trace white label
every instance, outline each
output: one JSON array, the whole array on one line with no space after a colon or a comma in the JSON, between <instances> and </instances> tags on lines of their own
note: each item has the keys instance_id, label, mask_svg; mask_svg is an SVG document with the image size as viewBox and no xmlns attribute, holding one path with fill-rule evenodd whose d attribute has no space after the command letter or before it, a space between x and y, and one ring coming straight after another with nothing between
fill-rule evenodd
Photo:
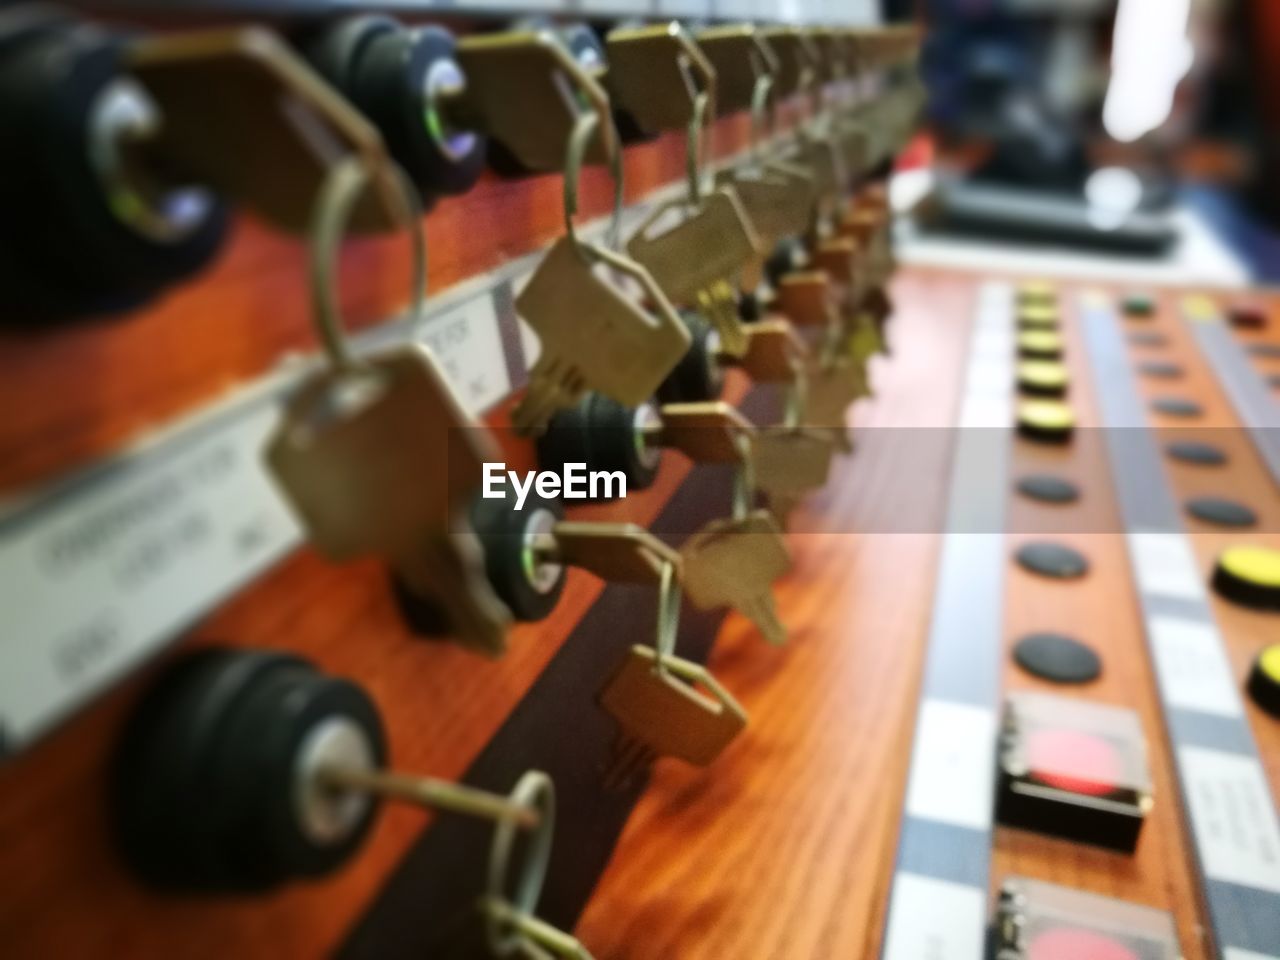
<instances>
[{"instance_id":1,"label":"white label","mask_svg":"<svg viewBox=\"0 0 1280 960\"><path fill-rule=\"evenodd\" d=\"M1243 711L1230 668L1215 628L1203 622L1167 617L1156 617L1151 621L1150 628L1159 684L1164 698L1177 708L1230 717L1240 717Z\"/></svg>"},{"instance_id":2,"label":"white label","mask_svg":"<svg viewBox=\"0 0 1280 960\"><path fill-rule=\"evenodd\" d=\"M1280 829L1262 768L1255 758L1196 747L1183 747L1178 750L1189 807L1199 852L1206 873L1210 878L1280 894Z\"/></svg>"},{"instance_id":3,"label":"white label","mask_svg":"<svg viewBox=\"0 0 1280 960\"><path fill-rule=\"evenodd\" d=\"M898 873L892 891L891 914L887 927L882 960L974 960L984 955L985 919L987 892L979 888L910 873Z\"/></svg>"},{"instance_id":4,"label":"white label","mask_svg":"<svg viewBox=\"0 0 1280 960\"><path fill-rule=\"evenodd\" d=\"M1140 590L1145 594L1163 596L1187 600L1199 600L1204 594L1197 563L1185 536L1180 533L1133 532L1127 535Z\"/></svg>"},{"instance_id":5,"label":"white label","mask_svg":"<svg viewBox=\"0 0 1280 960\"><path fill-rule=\"evenodd\" d=\"M1270 954L1264 954L1254 951L1231 947L1227 947L1223 954L1223 960L1280 960L1280 957Z\"/></svg>"},{"instance_id":6,"label":"white label","mask_svg":"<svg viewBox=\"0 0 1280 960\"><path fill-rule=\"evenodd\" d=\"M432 351L440 363L464 407L473 414L478 414L502 400L512 389L506 366L497 314L492 295L487 293L428 318L418 336Z\"/></svg>"},{"instance_id":7,"label":"white label","mask_svg":"<svg viewBox=\"0 0 1280 960\"><path fill-rule=\"evenodd\" d=\"M990 829L997 725L994 712L989 709L934 699L926 699L921 706L913 751L906 806L908 816L986 831Z\"/></svg>"},{"instance_id":8,"label":"white label","mask_svg":"<svg viewBox=\"0 0 1280 960\"><path fill-rule=\"evenodd\" d=\"M46 511L0 542L0 723L10 748L29 739L189 623L191 619L268 566L300 538L300 529L261 465L262 449L280 414L270 402L164 454L126 458L82 493L37 509Z\"/></svg>"}]
</instances>

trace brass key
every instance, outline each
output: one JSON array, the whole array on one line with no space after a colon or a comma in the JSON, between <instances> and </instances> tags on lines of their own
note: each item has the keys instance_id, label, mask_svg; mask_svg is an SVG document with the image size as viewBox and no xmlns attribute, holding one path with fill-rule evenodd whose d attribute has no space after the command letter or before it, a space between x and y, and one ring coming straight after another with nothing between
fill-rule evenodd
<instances>
[{"instance_id":1,"label":"brass key","mask_svg":"<svg viewBox=\"0 0 1280 960\"><path fill-rule=\"evenodd\" d=\"M543 429L555 410L571 406L591 389L632 407L650 397L689 347L692 338L659 286L644 267L601 244L579 239L572 222L577 208L578 178L587 146L593 141L602 121L594 111L581 116L570 142L564 182L564 213L567 233L551 249L515 302L517 311L536 332L541 343L541 353L531 368L528 392L511 417L517 429L527 433ZM640 289L644 302L625 288L618 278L629 279ZM621 179L615 196L614 223L621 219ZM620 150L610 160L615 178L621 175Z\"/></svg>"},{"instance_id":2,"label":"brass key","mask_svg":"<svg viewBox=\"0 0 1280 960\"><path fill-rule=\"evenodd\" d=\"M662 557L657 578L659 589L654 646L633 645L620 667L601 690L600 705L619 722L619 733L610 763L603 773L603 783L610 790L625 790L645 767L661 756L674 757L696 765L708 765L746 725L746 713L704 667L673 655L680 618L680 558L673 550Z\"/></svg>"},{"instance_id":3,"label":"brass key","mask_svg":"<svg viewBox=\"0 0 1280 960\"><path fill-rule=\"evenodd\" d=\"M686 59L690 50L697 52L702 90L694 93L690 83L685 98L689 107L686 142L687 196L657 205L646 217L626 246L631 258L646 268L671 301L684 306L698 306L717 331L723 350L737 356L744 348L744 335L733 285L740 283L745 267L763 257L763 247L739 197L731 186L723 185L707 191L701 169L705 154L704 134L713 119L718 86L714 69L688 37L683 34Z\"/></svg>"},{"instance_id":4,"label":"brass key","mask_svg":"<svg viewBox=\"0 0 1280 960\"><path fill-rule=\"evenodd\" d=\"M320 195L312 240L312 281L315 321L328 355L327 367L311 375L289 399L265 452L267 464L318 550L339 563L368 553L385 558L414 590L439 602L462 644L489 655L503 650L508 614L483 577L477 544L462 518L472 492L480 486L483 461L495 459L489 441L475 421L466 414L429 351L418 343L369 357L353 357L342 336L332 270L343 227L358 197L377 173L355 158L335 167ZM414 239L414 310L420 309L425 281L424 244L415 193L400 176L395 177L402 213ZM445 456L450 469L440 469Z\"/></svg>"},{"instance_id":5,"label":"brass key","mask_svg":"<svg viewBox=\"0 0 1280 960\"><path fill-rule=\"evenodd\" d=\"M771 590L773 584L791 569L791 558L777 520L766 510L752 510L740 517L713 520L688 539L681 547L685 591L694 605L704 610L727 606L739 611L756 625L767 642L779 646L787 640L787 629L778 618Z\"/></svg>"},{"instance_id":6,"label":"brass key","mask_svg":"<svg viewBox=\"0 0 1280 960\"><path fill-rule=\"evenodd\" d=\"M747 262L762 255L762 245L733 187L722 186L702 197L699 203L683 198L659 205L647 216L626 246L631 258L646 268L671 301L679 304L700 306L718 333L723 351L736 357L745 350L745 335L730 285L738 281Z\"/></svg>"},{"instance_id":7,"label":"brass key","mask_svg":"<svg viewBox=\"0 0 1280 960\"><path fill-rule=\"evenodd\" d=\"M756 429L734 406L722 401L664 404L660 409L657 423L649 431L646 441L649 445L677 449L696 463L741 463L744 440L748 442Z\"/></svg>"}]
</instances>

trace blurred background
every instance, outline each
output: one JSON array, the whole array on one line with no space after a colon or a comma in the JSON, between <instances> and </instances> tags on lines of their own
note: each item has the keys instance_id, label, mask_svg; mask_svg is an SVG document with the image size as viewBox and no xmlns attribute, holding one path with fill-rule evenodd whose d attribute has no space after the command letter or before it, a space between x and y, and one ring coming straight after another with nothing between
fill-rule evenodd
<instances>
[{"instance_id":1,"label":"blurred background","mask_svg":"<svg viewBox=\"0 0 1280 960\"><path fill-rule=\"evenodd\" d=\"M1226 243L1247 276L1196 278L1264 282L1280 278L1280 194L1272 183L1280 165L1280 3L1275 0L921 0L885 0L886 18L903 19L923 14L929 27L921 66L929 91L933 136L903 158L906 166L931 167L932 196L919 212L920 229L926 237L1013 243L1024 249L1071 250L1131 262L1195 263L1201 231Z\"/></svg>"}]
</instances>

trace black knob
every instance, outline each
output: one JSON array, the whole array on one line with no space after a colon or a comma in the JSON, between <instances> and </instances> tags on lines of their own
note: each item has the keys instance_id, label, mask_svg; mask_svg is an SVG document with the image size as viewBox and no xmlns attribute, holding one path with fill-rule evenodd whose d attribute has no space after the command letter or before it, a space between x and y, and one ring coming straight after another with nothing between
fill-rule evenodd
<instances>
[{"instance_id":1,"label":"black knob","mask_svg":"<svg viewBox=\"0 0 1280 960\"><path fill-rule=\"evenodd\" d=\"M485 166L486 139L476 131L457 129L450 124L445 101L465 85L465 77L455 58L455 42L449 31L436 27L407 28L388 16L361 15L339 20L304 42L304 51L318 71L378 127L390 151L421 192L425 206L438 196L463 194L475 184Z\"/></svg>"},{"instance_id":2,"label":"black knob","mask_svg":"<svg viewBox=\"0 0 1280 960\"><path fill-rule=\"evenodd\" d=\"M114 768L112 807L116 834L125 860L144 883L166 889L200 891L261 891L289 881L322 875L344 864L361 845L376 815L376 802L366 793L330 791L318 774L326 765L375 770L385 764L386 747L379 715L369 697L351 681L327 676L302 658L276 652L211 649L186 658L162 676L127 723Z\"/></svg>"},{"instance_id":3,"label":"black knob","mask_svg":"<svg viewBox=\"0 0 1280 960\"><path fill-rule=\"evenodd\" d=\"M0 287L6 323L31 326L91 314L118 312L135 307L205 266L217 252L226 233L227 211L218 198L199 185L180 186L147 181L127 154L133 139L145 144L148 131L164 121L144 90L125 71L126 36L83 23L43 6L18 6L0 13L0 126L6 131L4 174L0 182Z\"/></svg>"},{"instance_id":4,"label":"black knob","mask_svg":"<svg viewBox=\"0 0 1280 960\"><path fill-rule=\"evenodd\" d=\"M711 401L720 398L724 382L724 371L719 359L720 349L719 335L708 321L697 311L681 310L680 315L691 335L691 346L657 390L657 399L663 403L677 403Z\"/></svg>"},{"instance_id":5,"label":"black knob","mask_svg":"<svg viewBox=\"0 0 1280 960\"><path fill-rule=\"evenodd\" d=\"M646 427L659 423L657 410L650 404L630 408L602 394L587 394L575 406L555 413L537 444L540 469L563 473L565 465L571 463L584 464L587 472L618 471L625 477L627 491L646 489L655 481L661 457L659 448L646 441Z\"/></svg>"}]
</instances>

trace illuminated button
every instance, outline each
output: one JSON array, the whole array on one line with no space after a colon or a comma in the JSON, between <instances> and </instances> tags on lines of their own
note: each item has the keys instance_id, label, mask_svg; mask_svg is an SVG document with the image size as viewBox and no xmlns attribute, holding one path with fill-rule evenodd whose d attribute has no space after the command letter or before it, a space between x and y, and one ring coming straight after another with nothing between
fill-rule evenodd
<instances>
[{"instance_id":1,"label":"illuminated button","mask_svg":"<svg viewBox=\"0 0 1280 960\"><path fill-rule=\"evenodd\" d=\"M1058 327L1059 317L1057 307L1047 304L1034 303L1019 307L1017 319L1019 327L1023 329L1042 329L1053 330Z\"/></svg>"},{"instance_id":2,"label":"illuminated button","mask_svg":"<svg viewBox=\"0 0 1280 960\"><path fill-rule=\"evenodd\" d=\"M1056 360L1061 358L1063 351L1063 339L1057 332L1040 330L1022 331L1017 338L1017 346L1020 356L1030 359L1043 359Z\"/></svg>"},{"instance_id":3,"label":"illuminated button","mask_svg":"<svg viewBox=\"0 0 1280 960\"><path fill-rule=\"evenodd\" d=\"M1242 605L1259 609L1280 610L1280 550L1261 546L1243 545L1228 548L1219 555L1212 577L1212 586L1222 596Z\"/></svg>"},{"instance_id":4,"label":"illuminated button","mask_svg":"<svg viewBox=\"0 0 1280 960\"><path fill-rule=\"evenodd\" d=\"M1130 317L1149 317L1155 313L1155 302L1153 297L1144 293L1131 293L1124 298L1122 304L1123 312Z\"/></svg>"},{"instance_id":5,"label":"illuminated button","mask_svg":"<svg viewBox=\"0 0 1280 960\"><path fill-rule=\"evenodd\" d=\"M1028 281L1019 285L1017 292L1019 304L1029 305L1033 304L1042 305L1056 303L1057 293L1053 284L1047 281Z\"/></svg>"},{"instance_id":6,"label":"illuminated button","mask_svg":"<svg viewBox=\"0 0 1280 960\"><path fill-rule=\"evenodd\" d=\"M1050 397L1064 397L1069 385L1069 374L1067 368L1060 363L1049 361L1025 361L1017 365L1017 384L1022 393L1035 396Z\"/></svg>"},{"instance_id":7,"label":"illuminated button","mask_svg":"<svg viewBox=\"0 0 1280 960\"><path fill-rule=\"evenodd\" d=\"M1252 699L1262 708L1276 717L1280 717L1280 644L1272 644L1261 651L1254 663L1249 676L1246 689Z\"/></svg>"},{"instance_id":8,"label":"illuminated button","mask_svg":"<svg viewBox=\"0 0 1280 960\"><path fill-rule=\"evenodd\" d=\"M1028 439L1049 443L1065 443L1071 438L1075 423L1074 415L1070 407L1060 401L1044 400L1029 400L1018 404L1017 425L1019 434Z\"/></svg>"}]
</instances>

